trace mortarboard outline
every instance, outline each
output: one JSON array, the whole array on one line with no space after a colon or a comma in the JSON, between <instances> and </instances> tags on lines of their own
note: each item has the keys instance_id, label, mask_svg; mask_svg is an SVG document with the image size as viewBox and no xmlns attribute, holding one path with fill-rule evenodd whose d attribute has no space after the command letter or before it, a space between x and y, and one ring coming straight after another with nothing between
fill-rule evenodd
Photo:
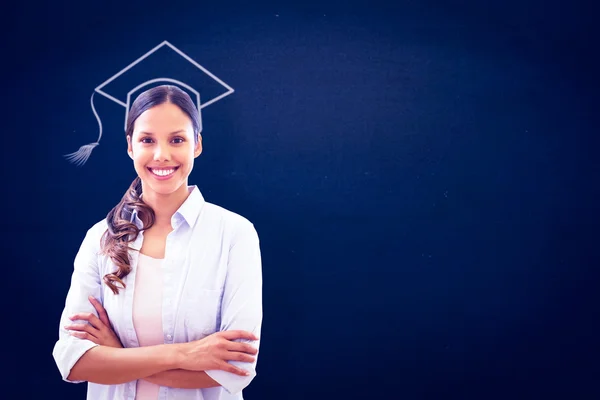
<instances>
[{"instance_id":1,"label":"mortarboard outline","mask_svg":"<svg viewBox=\"0 0 600 400\"><path fill-rule=\"evenodd\" d=\"M102 124L94 106L94 95L97 93L126 108L124 128L125 130L129 111L131 98L131 94L145 86L158 82L170 82L182 86L196 95L196 105L200 119L200 131L202 131L202 126L201 109L233 93L234 89L217 77L186 54L165 40L94 89L90 101L92 110L97 120L99 127L99 135L97 141L92 143L81 146L76 152L64 155L68 161L82 167L89 158L94 148L99 145L102 135ZM164 46L167 46L228 90L226 92L202 104L200 98L200 93L192 87L176 79L163 77L152 79L138 85L128 92L126 103L101 90L107 85L158 50Z\"/></svg>"}]
</instances>

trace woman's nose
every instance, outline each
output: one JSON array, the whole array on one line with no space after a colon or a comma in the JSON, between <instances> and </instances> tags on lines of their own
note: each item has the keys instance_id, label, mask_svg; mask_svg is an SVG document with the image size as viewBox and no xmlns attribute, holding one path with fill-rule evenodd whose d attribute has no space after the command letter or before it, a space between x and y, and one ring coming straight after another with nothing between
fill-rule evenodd
<instances>
[{"instance_id":1,"label":"woman's nose","mask_svg":"<svg viewBox=\"0 0 600 400\"><path fill-rule=\"evenodd\" d=\"M169 160L170 156L170 154L168 146L164 144L160 144L158 145L157 145L154 153L154 157L155 161L160 161Z\"/></svg>"}]
</instances>

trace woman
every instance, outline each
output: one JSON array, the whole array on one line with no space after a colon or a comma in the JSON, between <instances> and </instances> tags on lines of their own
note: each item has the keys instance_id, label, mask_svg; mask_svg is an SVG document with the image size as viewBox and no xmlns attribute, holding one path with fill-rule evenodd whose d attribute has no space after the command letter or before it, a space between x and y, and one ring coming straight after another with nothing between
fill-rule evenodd
<instances>
[{"instance_id":1,"label":"woman","mask_svg":"<svg viewBox=\"0 0 600 400\"><path fill-rule=\"evenodd\" d=\"M191 99L184 91L172 86L159 86L142 93L131 106L126 125L127 150L138 176L120 201L105 218L89 229L75 258L72 280L60 322L59 336L53 354L63 379L70 383L88 382L88 399L197 399L214 400L242 399L242 391L255 376L262 319L262 282L259 240L253 225L245 218L205 201L196 186L187 186L195 158L202 153L199 114Z\"/></svg>"}]
</instances>

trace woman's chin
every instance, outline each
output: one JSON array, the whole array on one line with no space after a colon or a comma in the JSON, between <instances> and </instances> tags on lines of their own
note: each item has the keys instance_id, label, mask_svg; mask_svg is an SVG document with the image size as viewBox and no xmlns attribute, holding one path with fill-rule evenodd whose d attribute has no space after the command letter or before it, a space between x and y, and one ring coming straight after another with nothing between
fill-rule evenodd
<instances>
[{"instance_id":1,"label":"woman's chin","mask_svg":"<svg viewBox=\"0 0 600 400\"><path fill-rule=\"evenodd\" d=\"M156 181L151 179L148 181L144 182L144 191L146 192L150 191L155 193L157 195L169 195L176 192L181 189L181 187L186 184L180 180L157 181Z\"/></svg>"}]
</instances>

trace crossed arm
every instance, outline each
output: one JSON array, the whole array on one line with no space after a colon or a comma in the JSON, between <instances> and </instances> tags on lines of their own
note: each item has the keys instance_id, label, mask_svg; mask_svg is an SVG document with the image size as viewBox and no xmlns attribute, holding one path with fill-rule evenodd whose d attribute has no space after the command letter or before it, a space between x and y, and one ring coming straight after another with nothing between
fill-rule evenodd
<instances>
[{"instance_id":1,"label":"crossed arm","mask_svg":"<svg viewBox=\"0 0 600 400\"><path fill-rule=\"evenodd\" d=\"M191 371L179 369L174 370L169 370L158 373L144 379L160 386L165 386L175 388L193 389L202 388L207 388L220 386L221 385L207 375L205 371Z\"/></svg>"},{"instance_id":2,"label":"crossed arm","mask_svg":"<svg viewBox=\"0 0 600 400\"><path fill-rule=\"evenodd\" d=\"M74 337L89 340L98 345L84 354L73 368L68 379L73 381L86 380L107 384L116 384L138 379L142 379L158 385L176 388L194 389L216 387L221 385L203 371L186 370L178 368L181 348L176 345L161 345L135 349L125 349L126 352L114 350L124 349L109 321L106 311L99 301L90 296L89 300L98 314L98 318L92 313L78 313L70 317L71 320L82 320L88 323L69 324L64 327ZM238 375L247 375L246 371L232 366Z\"/></svg>"}]
</instances>

